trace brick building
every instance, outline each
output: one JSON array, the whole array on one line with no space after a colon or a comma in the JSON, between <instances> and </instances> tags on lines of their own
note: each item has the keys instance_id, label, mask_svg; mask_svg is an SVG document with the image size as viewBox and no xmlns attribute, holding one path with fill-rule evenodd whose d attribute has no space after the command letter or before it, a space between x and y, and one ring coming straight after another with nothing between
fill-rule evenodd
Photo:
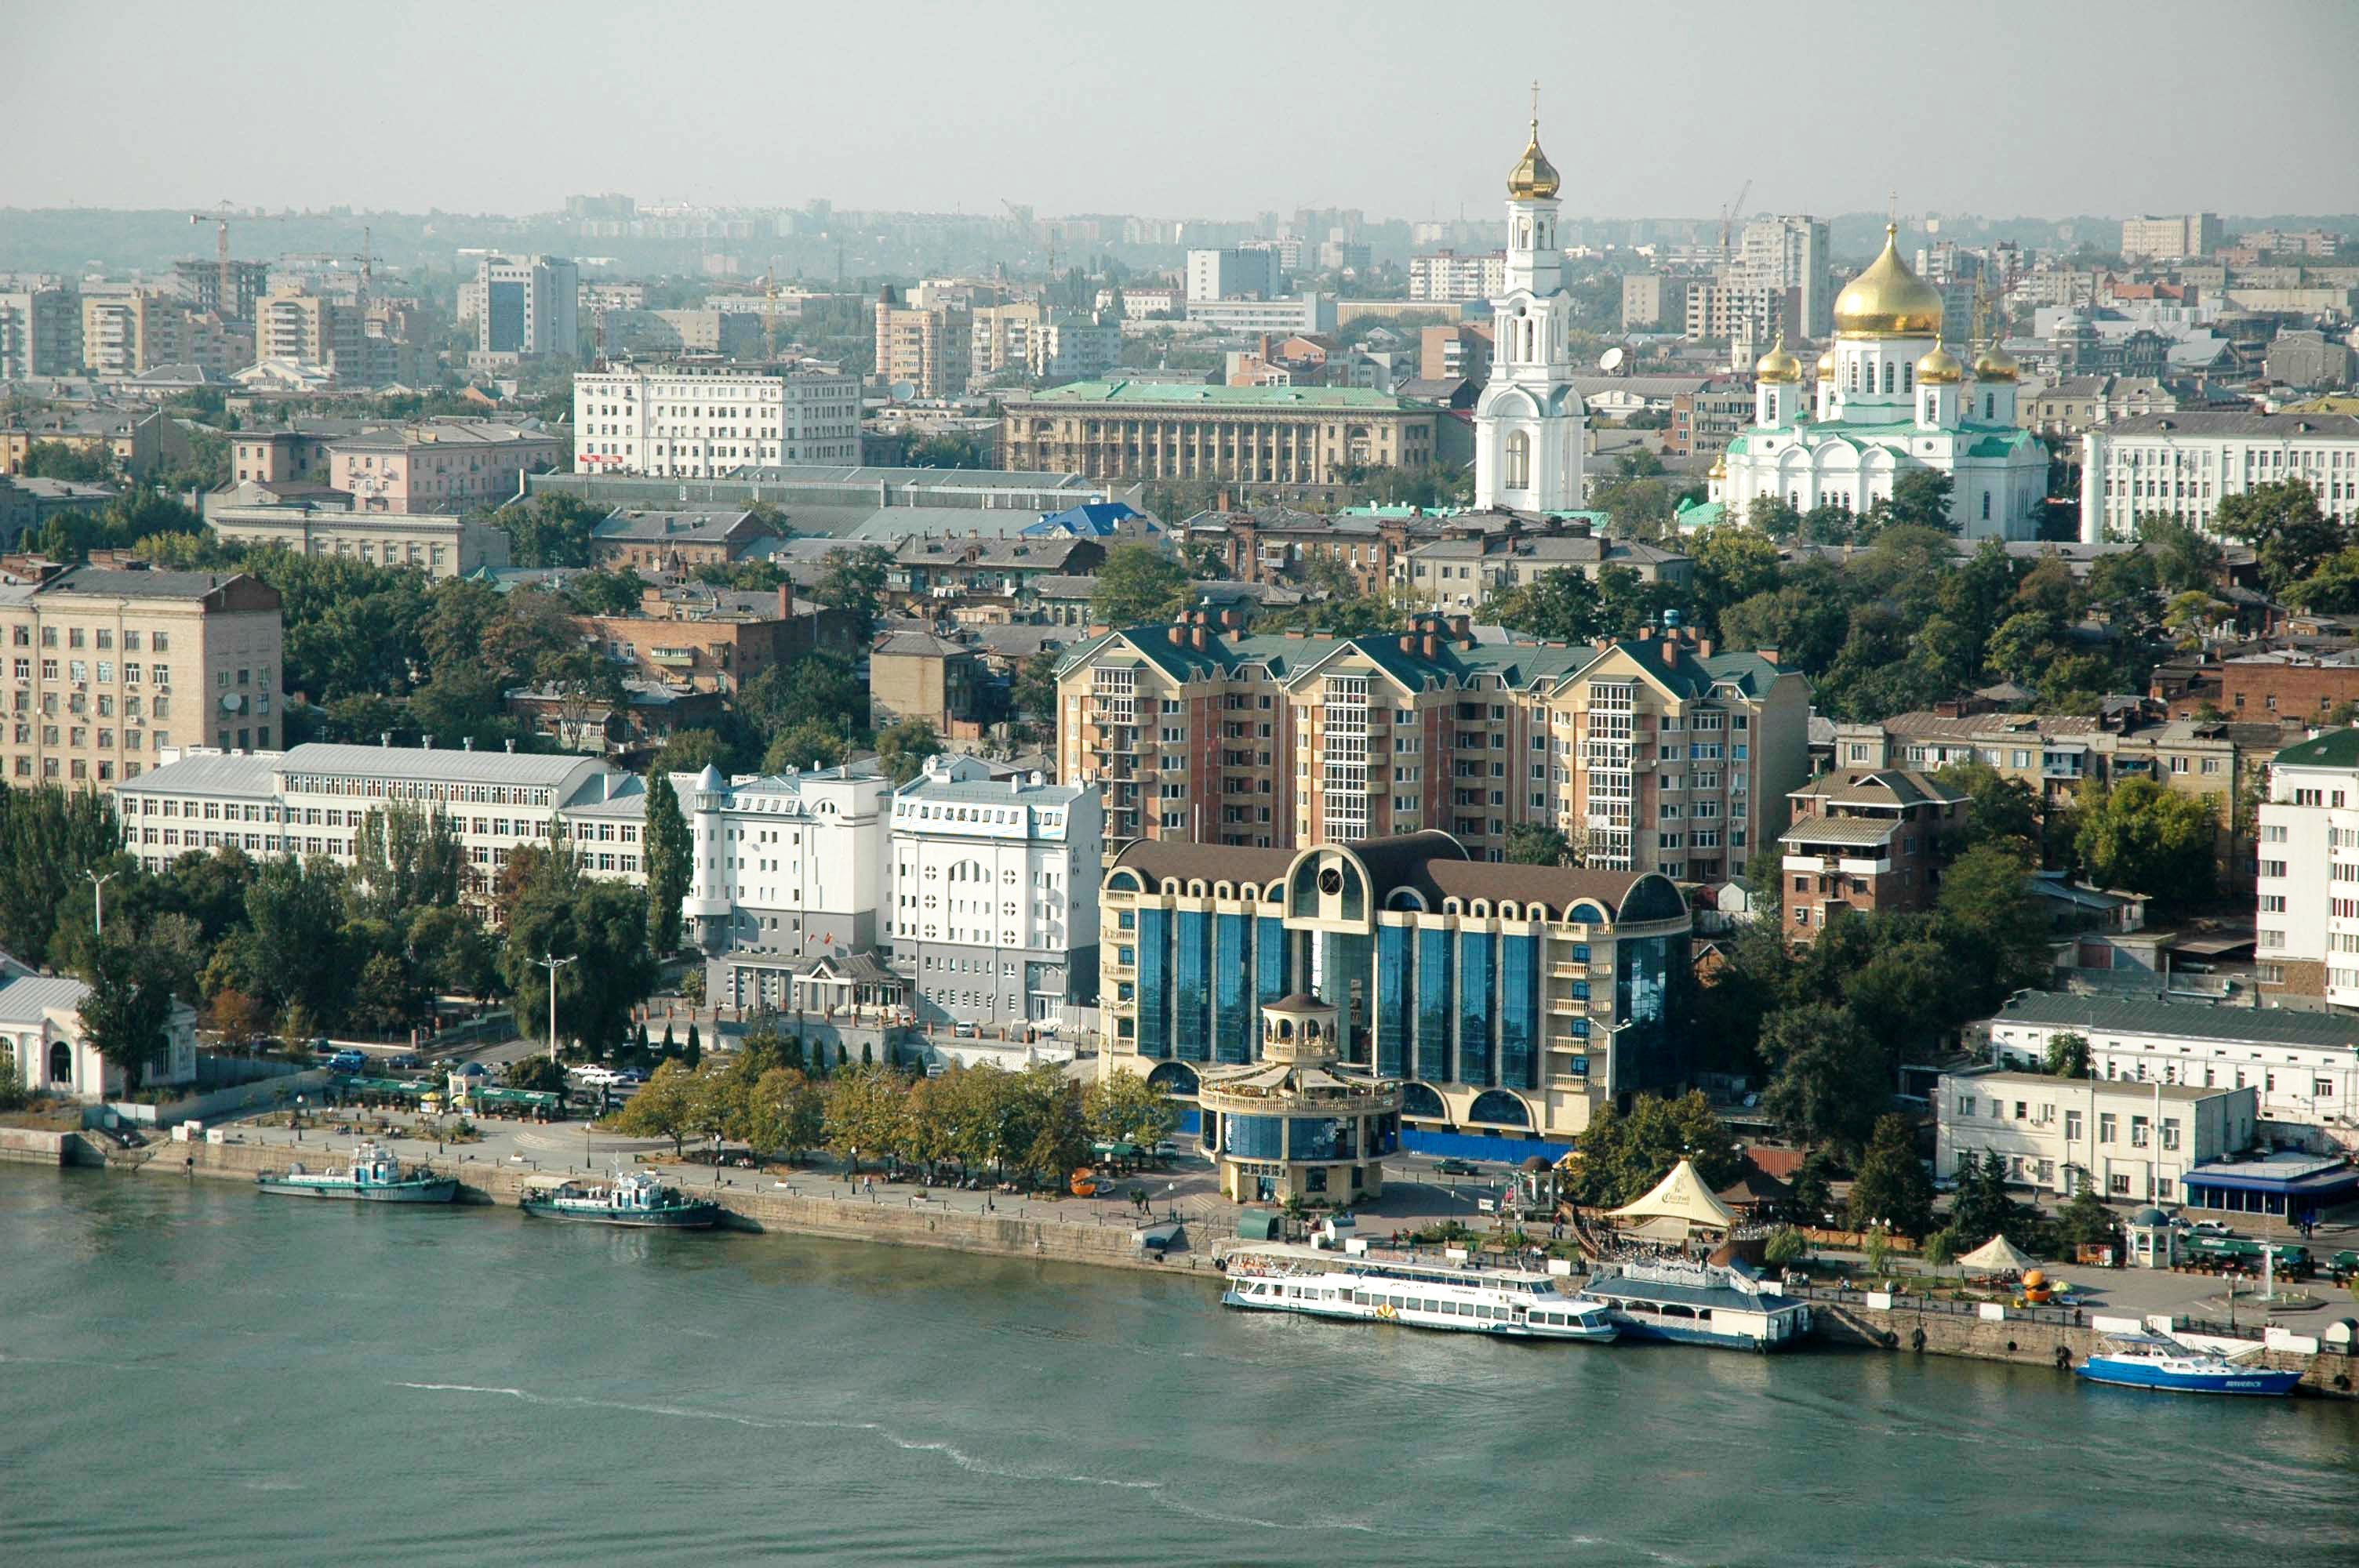
<instances>
[{"instance_id":1,"label":"brick building","mask_svg":"<svg viewBox=\"0 0 2359 1568\"><path fill-rule=\"evenodd\" d=\"M625 508L616 510L594 527L592 545L595 565L607 569L634 568L660 573L681 573L699 566L734 564L757 542L775 537L774 526L754 513L741 510L665 510Z\"/></svg>"},{"instance_id":2,"label":"brick building","mask_svg":"<svg viewBox=\"0 0 2359 1568\"><path fill-rule=\"evenodd\" d=\"M1839 769L1790 794L1792 825L1781 835L1784 922L1788 935L1798 941L1813 940L1835 911L1920 910L1930 906L1938 891L1942 836L1962 824L1969 796L1921 773L1900 768Z\"/></svg>"},{"instance_id":3,"label":"brick building","mask_svg":"<svg viewBox=\"0 0 2359 1568\"><path fill-rule=\"evenodd\" d=\"M762 673L815 652L856 659L859 650L859 626L853 615L795 598L786 587L770 592L712 589L695 584L647 589L636 615L576 617L583 634L641 677L691 690L732 693Z\"/></svg>"}]
</instances>

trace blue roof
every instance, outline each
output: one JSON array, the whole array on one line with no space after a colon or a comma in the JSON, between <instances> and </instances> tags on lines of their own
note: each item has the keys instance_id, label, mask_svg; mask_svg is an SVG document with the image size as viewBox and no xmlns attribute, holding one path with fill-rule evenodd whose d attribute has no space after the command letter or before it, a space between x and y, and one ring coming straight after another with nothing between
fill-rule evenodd
<instances>
[{"instance_id":1,"label":"blue roof","mask_svg":"<svg viewBox=\"0 0 2359 1568\"><path fill-rule=\"evenodd\" d=\"M2256 1160L2234 1160L2203 1164L2186 1173L2181 1179L2188 1186L2295 1195L2316 1197L2359 1190L2359 1170L2338 1158L2299 1154L2273 1156Z\"/></svg>"},{"instance_id":2,"label":"blue roof","mask_svg":"<svg viewBox=\"0 0 2359 1568\"><path fill-rule=\"evenodd\" d=\"M1121 524L1135 518L1144 521L1147 515L1123 502L1085 503L1058 513L1043 514L1038 521L1021 529L1022 536L1034 537L1064 535L1080 537L1109 537L1117 533Z\"/></svg>"}]
</instances>

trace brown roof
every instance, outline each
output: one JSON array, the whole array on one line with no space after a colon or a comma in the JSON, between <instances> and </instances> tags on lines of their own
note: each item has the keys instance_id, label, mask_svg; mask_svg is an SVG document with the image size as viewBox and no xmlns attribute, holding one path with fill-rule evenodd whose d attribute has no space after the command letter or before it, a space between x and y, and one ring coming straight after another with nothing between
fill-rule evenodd
<instances>
[{"instance_id":1,"label":"brown roof","mask_svg":"<svg viewBox=\"0 0 2359 1568\"><path fill-rule=\"evenodd\" d=\"M1903 806L1930 802L1951 804L1966 799L1963 792L1940 784L1925 773L1897 767L1836 769L1813 780L1793 795L1832 805Z\"/></svg>"},{"instance_id":2,"label":"brown roof","mask_svg":"<svg viewBox=\"0 0 2359 1568\"><path fill-rule=\"evenodd\" d=\"M1265 882L1282 877L1296 856L1292 849L1200 843L1190 840L1142 839L1130 845L1116 858L1115 866L1135 868L1154 881L1165 878Z\"/></svg>"},{"instance_id":3,"label":"brown roof","mask_svg":"<svg viewBox=\"0 0 2359 1568\"><path fill-rule=\"evenodd\" d=\"M1601 903L1611 916L1644 872L1580 867L1436 860L1425 863L1421 882L1439 895L1462 899L1514 900L1522 903L1542 902L1559 910L1584 898Z\"/></svg>"}]
</instances>

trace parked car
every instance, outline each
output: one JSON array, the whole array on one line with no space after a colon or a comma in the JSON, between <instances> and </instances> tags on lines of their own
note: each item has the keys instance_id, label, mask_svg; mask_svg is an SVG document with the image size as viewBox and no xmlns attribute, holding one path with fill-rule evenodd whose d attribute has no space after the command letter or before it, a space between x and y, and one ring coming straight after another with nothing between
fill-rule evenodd
<instances>
[{"instance_id":1,"label":"parked car","mask_svg":"<svg viewBox=\"0 0 2359 1568\"><path fill-rule=\"evenodd\" d=\"M2212 1219L2190 1221L2181 1217L2174 1220L2174 1227L2185 1235L2226 1238L2234 1237L2235 1233L2231 1226L2222 1221Z\"/></svg>"},{"instance_id":2,"label":"parked car","mask_svg":"<svg viewBox=\"0 0 2359 1568\"><path fill-rule=\"evenodd\" d=\"M978 1037L978 1025L968 1022L958 1022L953 1024L953 1034L955 1038L970 1039Z\"/></svg>"},{"instance_id":3,"label":"parked car","mask_svg":"<svg viewBox=\"0 0 2359 1568\"><path fill-rule=\"evenodd\" d=\"M310 1046L310 1053L315 1059L324 1062L340 1054L341 1049L323 1038L313 1040Z\"/></svg>"},{"instance_id":4,"label":"parked car","mask_svg":"<svg viewBox=\"0 0 2359 1568\"><path fill-rule=\"evenodd\" d=\"M625 1068L614 1070L612 1081L617 1087L627 1085L633 1086L641 1085L647 1082L647 1075L636 1069Z\"/></svg>"},{"instance_id":5,"label":"parked car","mask_svg":"<svg viewBox=\"0 0 2359 1568\"><path fill-rule=\"evenodd\" d=\"M358 1050L343 1049L336 1052L328 1059L327 1065L331 1071L338 1073L360 1073L367 1066L368 1058Z\"/></svg>"},{"instance_id":6,"label":"parked car","mask_svg":"<svg viewBox=\"0 0 2359 1568\"><path fill-rule=\"evenodd\" d=\"M582 1085L601 1087L612 1086L619 1081L619 1076L614 1069L596 1065L586 1065L569 1069L569 1076Z\"/></svg>"},{"instance_id":7,"label":"parked car","mask_svg":"<svg viewBox=\"0 0 2359 1568\"><path fill-rule=\"evenodd\" d=\"M1438 1161L1434 1168L1437 1174L1473 1176L1483 1174L1483 1167L1478 1163L1452 1157Z\"/></svg>"},{"instance_id":8,"label":"parked car","mask_svg":"<svg viewBox=\"0 0 2359 1568\"><path fill-rule=\"evenodd\" d=\"M390 1058L386 1065L397 1070L417 1070L422 1066L421 1059L415 1053L401 1053Z\"/></svg>"}]
</instances>

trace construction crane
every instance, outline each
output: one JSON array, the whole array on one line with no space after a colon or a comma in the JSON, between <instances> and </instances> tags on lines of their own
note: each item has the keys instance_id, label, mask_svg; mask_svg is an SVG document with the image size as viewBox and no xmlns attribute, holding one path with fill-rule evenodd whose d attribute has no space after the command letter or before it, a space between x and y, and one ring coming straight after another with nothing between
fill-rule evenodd
<instances>
[{"instance_id":1,"label":"construction crane","mask_svg":"<svg viewBox=\"0 0 2359 1568\"><path fill-rule=\"evenodd\" d=\"M1722 209L1719 244L1723 253L1728 252L1732 241L1733 222L1736 217L1741 216L1743 204L1749 193L1752 181L1749 178L1741 187L1734 198Z\"/></svg>"},{"instance_id":2,"label":"construction crane","mask_svg":"<svg viewBox=\"0 0 2359 1568\"><path fill-rule=\"evenodd\" d=\"M214 223L216 227L219 300L218 308L224 320L232 317L235 297L234 269L231 254L229 230L231 216L238 216L240 222L282 221L279 215L251 213L240 214L230 201L223 199L212 212L192 212L188 216L191 224Z\"/></svg>"}]
</instances>

